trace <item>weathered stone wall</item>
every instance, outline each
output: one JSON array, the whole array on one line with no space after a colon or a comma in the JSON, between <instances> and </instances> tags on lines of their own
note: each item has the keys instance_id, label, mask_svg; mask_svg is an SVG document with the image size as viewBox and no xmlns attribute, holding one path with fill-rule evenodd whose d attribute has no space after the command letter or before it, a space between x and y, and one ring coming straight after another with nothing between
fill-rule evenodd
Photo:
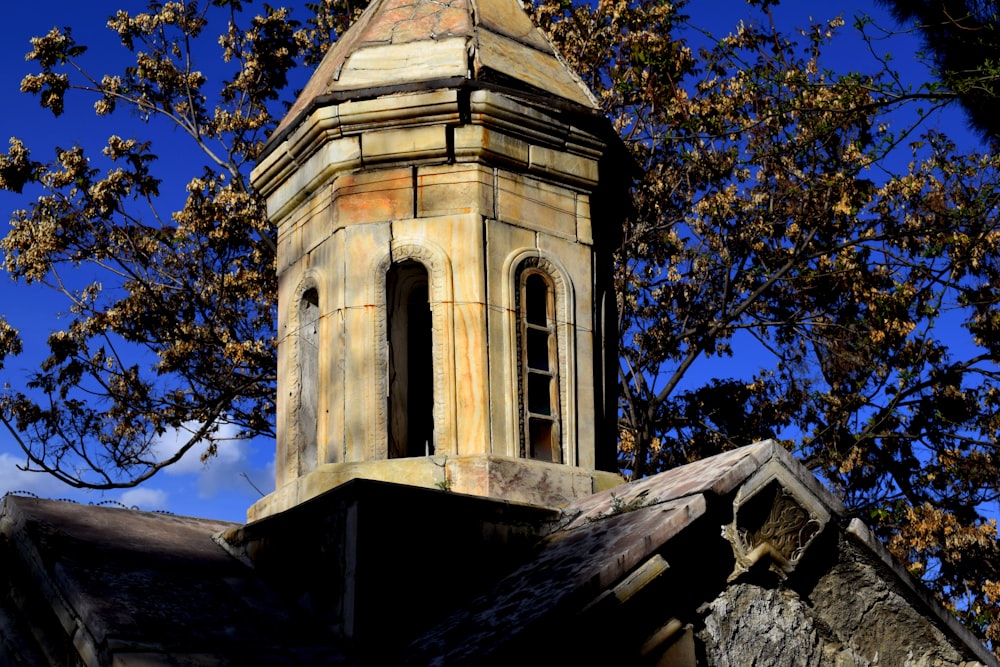
<instances>
[{"instance_id":1,"label":"weathered stone wall","mask_svg":"<svg viewBox=\"0 0 1000 667\"><path fill-rule=\"evenodd\" d=\"M982 664L962 652L952 637L917 608L923 604L881 571L881 565L851 542L845 540L839 545L840 559L814 582L768 585L767 578L737 582L728 587L705 608L704 625L697 634L704 647L705 663L714 667L819 666L856 667L882 665L914 667L969 667Z\"/></svg>"},{"instance_id":2,"label":"weathered stone wall","mask_svg":"<svg viewBox=\"0 0 1000 667\"><path fill-rule=\"evenodd\" d=\"M806 605L791 591L765 588L750 584L738 584L728 588L710 604L703 631L699 634L699 638L705 645L706 656L709 664L718 667L797 665L804 667L820 665L823 648L821 639Z\"/></svg>"}]
</instances>

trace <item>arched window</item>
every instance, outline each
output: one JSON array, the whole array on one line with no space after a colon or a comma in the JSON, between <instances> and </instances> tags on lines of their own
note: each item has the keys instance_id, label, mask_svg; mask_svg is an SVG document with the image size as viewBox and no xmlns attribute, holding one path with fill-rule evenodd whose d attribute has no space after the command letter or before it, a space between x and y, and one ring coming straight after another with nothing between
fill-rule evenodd
<instances>
[{"instance_id":1,"label":"arched window","mask_svg":"<svg viewBox=\"0 0 1000 667\"><path fill-rule=\"evenodd\" d=\"M407 260L391 266L386 277L387 320L388 336L387 380L388 458L422 456L434 453L433 422L433 395L432 338L431 311L428 298L428 273L425 267L417 261Z\"/></svg>"},{"instance_id":2,"label":"arched window","mask_svg":"<svg viewBox=\"0 0 1000 667\"><path fill-rule=\"evenodd\" d=\"M297 413L298 429L301 436L301 448L300 473L314 469L318 463L317 432L318 426L319 380L319 302L318 293L315 288L310 288L303 293L299 306L298 356L300 377L299 402Z\"/></svg>"},{"instance_id":3,"label":"arched window","mask_svg":"<svg viewBox=\"0 0 1000 667\"><path fill-rule=\"evenodd\" d=\"M555 294L551 278L536 267L524 267L518 279L517 302L518 321L519 393L521 400L521 456L538 460L561 463L562 457L559 411L558 351Z\"/></svg>"}]
</instances>

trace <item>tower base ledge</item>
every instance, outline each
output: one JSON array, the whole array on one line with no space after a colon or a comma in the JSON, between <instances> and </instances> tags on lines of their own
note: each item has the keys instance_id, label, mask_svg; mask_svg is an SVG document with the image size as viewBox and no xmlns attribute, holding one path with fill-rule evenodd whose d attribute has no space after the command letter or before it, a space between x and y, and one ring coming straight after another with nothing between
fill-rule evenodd
<instances>
[{"instance_id":1,"label":"tower base ledge","mask_svg":"<svg viewBox=\"0 0 1000 667\"><path fill-rule=\"evenodd\" d=\"M324 464L277 489L248 508L247 521L252 522L283 511L353 479L367 479L397 483L544 507L557 507L623 483L621 476L615 473L531 460L491 455L433 456L358 462Z\"/></svg>"}]
</instances>

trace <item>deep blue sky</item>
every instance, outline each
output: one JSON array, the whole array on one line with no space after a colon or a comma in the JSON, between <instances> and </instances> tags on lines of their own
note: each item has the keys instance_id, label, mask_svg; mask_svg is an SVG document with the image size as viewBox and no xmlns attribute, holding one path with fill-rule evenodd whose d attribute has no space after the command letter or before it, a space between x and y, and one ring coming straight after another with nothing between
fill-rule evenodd
<instances>
[{"instance_id":1,"label":"deep blue sky","mask_svg":"<svg viewBox=\"0 0 1000 667\"><path fill-rule=\"evenodd\" d=\"M29 37L46 34L53 26L71 26L75 40L90 47L83 60L94 75L119 70L127 64L127 54L106 26L107 18L122 8L134 13L143 10L146 3L133 0L88 0L84 2L57 1L44 3L7 3L0 39L0 149L6 153L8 137L19 137L30 147L34 160L49 161L54 157L53 147L80 144L96 152L111 134L154 139L154 150L162 159L156 176L176 179L164 185L164 194L179 203L183 201L183 183L193 175L190 166L171 154L171 143L184 143L161 129L149 136L149 128L127 114L119 112L107 118L97 118L92 111L93 100L73 95L64 115L58 119L39 107L35 96L19 93L20 80L33 69L23 58L30 49ZM196 453L180 463L176 470L164 472L135 490L103 493L74 491L45 475L19 473L14 464L24 462L19 450L5 431L0 430L0 493L10 490L26 490L44 497L76 499L82 502L120 501L132 507L242 521L247 507L259 496L241 474L247 473L256 485L268 492L273 486L273 442L254 442L220 448L221 455L206 466L201 464ZM19 358L8 360L0 375L0 381L15 383L38 365L48 333L60 325L60 314L67 307L46 288L15 285L4 275L0 277L0 314L21 331L26 350ZM10 210L26 206L30 199L0 192L0 225L5 229Z\"/></svg>"},{"instance_id":2,"label":"deep blue sky","mask_svg":"<svg viewBox=\"0 0 1000 667\"><path fill-rule=\"evenodd\" d=\"M19 80L32 69L24 59L30 36L45 34L54 26L72 26L75 39L91 48L83 60L98 75L123 68L125 53L105 26L107 17L122 9L137 13L146 3L132 0L57 0L43 3L7 2L0 37L0 148L5 153L7 137L21 137L33 151L34 159L51 160L53 146L82 144L96 150L110 134L151 138L167 174L175 169L182 178L165 188L165 194L181 201L183 180L191 175L182 161L169 162L170 135L160 130L149 136L149 129L123 113L99 120L92 112L93 99L81 99L68 105L66 114L58 120L38 107L36 98L19 93ZM179 465L176 472L156 476L137 490L104 494L76 492L43 475L18 474L14 465L21 460L17 449L5 432L0 431L0 491L23 489L47 497L76 499L86 503L112 499L145 509L161 509L179 513L242 521L246 507L258 496L241 475L246 472L265 491L272 488L273 443L265 442L222 448L222 455L205 467L194 456ZM5 276L0 276L0 313L22 331L26 348L21 358L9 360L0 374L0 380L14 384L38 362L48 332L59 325L58 314L65 307L44 289L12 284ZM842 13L850 27L857 12L871 13L882 25L893 25L882 10L872 3L858 1L811 3L787 1L773 11L788 25L808 25L810 18L827 19ZM743 0L693 0L688 9L695 23L722 35L743 18L751 15ZM860 40L838 39L836 49L829 52L828 66L841 71L855 67L866 58ZM896 38L890 47L897 65L917 79L922 75L912 56L918 47L914 39ZM10 210L27 205L27 199L0 192L0 227L5 227ZM963 129L964 121L956 112L933 122L947 124L951 132ZM751 356L738 359L748 368L756 366Z\"/></svg>"}]
</instances>

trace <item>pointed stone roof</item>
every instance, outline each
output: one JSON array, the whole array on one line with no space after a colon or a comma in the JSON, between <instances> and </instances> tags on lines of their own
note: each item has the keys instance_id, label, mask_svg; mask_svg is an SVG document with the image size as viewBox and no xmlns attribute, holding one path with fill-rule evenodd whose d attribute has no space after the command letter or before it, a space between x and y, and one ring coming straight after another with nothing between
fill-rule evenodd
<instances>
[{"instance_id":1,"label":"pointed stone roof","mask_svg":"<svg viewBox=\"0 0 1000 667\"><path fill-rule=\"evenodd\" d=\"M454 78L497 83L531 92L543 92L592 110L599 109L595 98L578 76L560 58L547 38L533 23L518 0L372 0L368 8L328 52L276 131L276 135L297 122L299 117L320 97L343 92L426 83Z\"/></svg>"}]
</instances>

